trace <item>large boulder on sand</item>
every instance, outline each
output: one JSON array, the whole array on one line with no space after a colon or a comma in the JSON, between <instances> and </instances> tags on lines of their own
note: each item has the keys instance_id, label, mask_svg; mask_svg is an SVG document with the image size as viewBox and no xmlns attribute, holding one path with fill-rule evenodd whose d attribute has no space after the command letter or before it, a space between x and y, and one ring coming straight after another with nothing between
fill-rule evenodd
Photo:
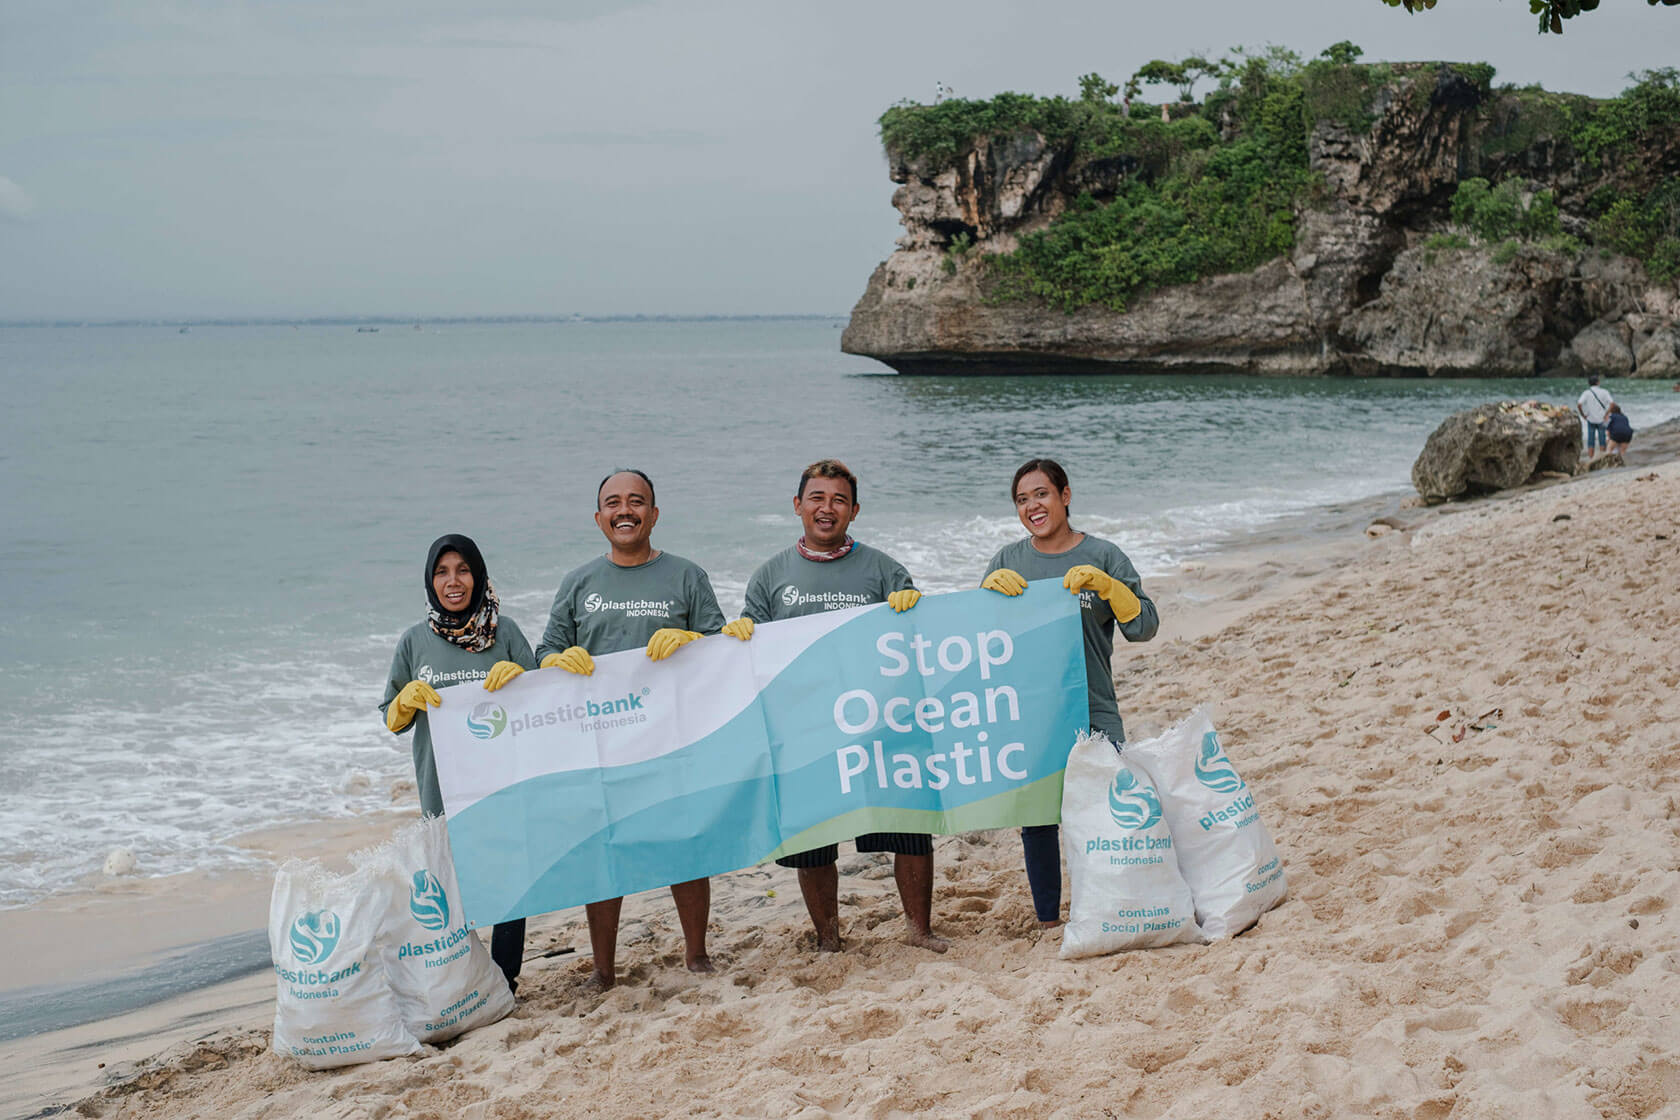
<instances>
[{"instance_id":1,"label":"large boulder on sand","mask_svg":"<svg viewBox=\"0 0 1680 1120\"><path fill-rule=\"evenodd\" d=\"M1430 436L1411 470L1413 485L1427 502L1521 486L1545 470L1573 474L1578 470L1582 439L1578 415L1566 406L1508 401L1480 406L1449 416Z\"/></svg>"}]
</instances>

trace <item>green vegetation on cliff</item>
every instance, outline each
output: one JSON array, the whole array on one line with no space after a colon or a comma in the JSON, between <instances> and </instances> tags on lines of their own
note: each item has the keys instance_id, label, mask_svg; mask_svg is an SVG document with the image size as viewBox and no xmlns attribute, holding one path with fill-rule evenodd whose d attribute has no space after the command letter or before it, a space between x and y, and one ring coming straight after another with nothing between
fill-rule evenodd
<instances>
[{"instance_id":1,"label":"green vegetation on cliff","mask_svg":"<svg viewBox=\"0 0 1680 1120\"><path fill-rule=\"evenodd\" d=\"M1545 140L1564 144L1564 155L1603 179L1591 228L1596 243L1640 257L1659 280L1680 273L1680 191L1672 175L1632 190L1639 176L1611 172L1658 135L1680 133L1680 75L1673 69L1647 72L1619 98L1601 101L1537 90L1506 90L1490 98L1493 69L1485 64L1361 64L1359 47L1343 42L1309 62L1280 47L1252 55L1237 47L1220 60L1151 61L1127 82L1125 103L1111 101L1120 87L1093 73L1080 77L1081 99L1004 93L988 101L948 100L932 106L897 104L880 117L881 137L890 159L928 177L954 165L978 140L1036 133L1075 161L1121 161L1127 169L1112 197L1081 196L1047 228L1022 236L1014 252L985 258L994 301L1039 298L1067 311L1095 303L1120 311L1144 292L1221 273L1249 270L1294 248L1296 217L1322 190L1308 162L1308 137L1327 126L1367 133L1395 95L1421 113L1450 86L1474 89L1485 105L1478 124L1481 156L1495 163ZM1453 203L1452 223L1492 244L1527 238L1559 252L1577 248L1560 226L1558 201L1550 191L1532 191L1513 175L1506 183L1467 179ZM1176 87L1180 100L1159 107L1135 100L1144 85ZM1218 86L1198 104L1190 98L1197 79L1215 78Z\"/></svg>"},{"instance_id":2,"label":"green vegetation on cliff","mask_svg":"<svg viewBox=\"0 0 1680 1120\"><path fill-rule=\"evenodd\" d=\"M1602 248L1640 258L1653 278L1665 282L1680 277L1680 182L1670 169L1648 165L1649 152L1671 148L1680 138L1680 69L1664 68L1632 75L1637 81L1616 98L1600 100L1528 87L1503 91L1504 104L1482 132L1481 154L1493 159L1549 143L1560 145L1584 172L1602 180L1589 196L1585 207L1593 241ZM1463 223L1455 200L1454 221ZM1477 180L1459 185L1461 194Z\"/></svg>"},{"instance_id":3,"label":"green vegetation on cliff","mask_svg":"<svg viewBox=\"0 0 1680 1120\"><path fill-rule=\"evenodd\" d=\"M1121 311L1136 294L1216 274L1247 270L1292 249L1296 210L1310 200L1316 182L1308 167L1307 138L1318 121L1327 120L1361 131L1370 126L1376 93L1406 74L1426 102L1444 64L1360 65L1358 46L1340 42L1309 63L1278 47L1252 56L1238 47L1214 63L1198 56L1175 63L1156 59L1139 70L1125 86L1135 96L1144 84L1175 86L1181 99L1165 108L1130 101L1120 106L1109 100L1116 88L1096 74L1082 76L1080 101L1005 93L989 101L947 101L933 106L895 105L880 118L881 137L890 157L931 175L951 165L979 138L1035 132L1078 159L1127 159L1135 164L1111 201L1082 196L1047 229L1023 237L1016 252L990 259L996 300L1038 297L1068 311L1094 302ZM1189 100L1193 83L1201 77L1216 77L1219 86L1199 104ZM1459 73L1485 90L1492 68L1460 66Z\"/></svg>"},{"instance_id":4,"label":"green vegetation on cliff","mask_svg":"<svg viewBox=\"0 0 1680 1120\"><path fill-rule=\"evenodd\" d=\"M1135 293L1196 280L1202 276L1248 269L1290 250L1294 243L1295 203L1314 181L1308 170L1301 86L1295 82L1274 79L1262 67L1239 87L1228 118L1242 122L1225 139L1209 118L1198 114L1164 122L1157 119L1129 120L1093 150L1093 155L1136 154L1141 172L1127 177L1112 200L1102 204L1085 194L1046 230L1023 237L1016 252L994 259L994 298L1004 300L1038 296L1067 311L1092 302L1122 311Z\"/></svg>"}]
</instances>

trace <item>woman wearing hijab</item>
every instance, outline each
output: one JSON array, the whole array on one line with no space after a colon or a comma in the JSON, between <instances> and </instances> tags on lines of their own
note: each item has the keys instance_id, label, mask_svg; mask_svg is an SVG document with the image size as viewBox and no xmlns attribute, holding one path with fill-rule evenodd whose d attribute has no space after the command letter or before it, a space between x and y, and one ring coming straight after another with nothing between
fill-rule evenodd
<instances>
[{"instance_id":1,"label":"woman wearing hijab","mask_svg":"<svg viewBox=\"0 0 1680 1120\"><path fill-rule=\"evenodd\" d=\"M408 629L399 640L381 706L387 728L397 734L413 731L412 752L422 811L428 815L443 815L444 809L435 766L426 709L442 703L436 689L478 681L486 691L496 691L536 663L529 643L512 619L499 618L499 601L489 581L486 565L476 544L466 536L448 533L430 546L425 569L425 586L429 607L426 618ZM494 925L491 940L491 956L515 990L522 960L525 920Z\"/></svg>"}]
</instances>

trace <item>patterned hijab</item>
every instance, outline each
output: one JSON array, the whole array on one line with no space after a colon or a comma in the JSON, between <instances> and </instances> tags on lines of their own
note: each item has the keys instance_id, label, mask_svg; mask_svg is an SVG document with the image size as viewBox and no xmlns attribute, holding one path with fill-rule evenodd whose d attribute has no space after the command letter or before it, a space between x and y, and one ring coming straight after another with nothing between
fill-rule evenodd
<instances>
[{"instance_id":1,"label":"patterned hijab","mask_svg":"<svg viewBox=\"0 0 1680 1120\"><path fill-rule=\"evenodd\" d=\"M447 534L434 541L429 550L424 576L424 584L428 602L428 623L433 632L451 643L471 652L482 652L494 643L498 619L499 601L489 581L485 563L475 541L463 535ZM433 587L433 574L441 557L448 552L458 553L467 563L473 578L473 591L465 611L461 613L448 612L442 606Z\"/></svg>"}]
</instances>

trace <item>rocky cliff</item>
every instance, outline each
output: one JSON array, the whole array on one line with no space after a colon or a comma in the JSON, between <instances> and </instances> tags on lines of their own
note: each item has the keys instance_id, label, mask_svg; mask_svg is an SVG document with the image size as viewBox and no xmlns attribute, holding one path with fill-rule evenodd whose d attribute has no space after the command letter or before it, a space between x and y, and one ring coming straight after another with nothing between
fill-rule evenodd
<instances>
[{"instance_id":1,"label":"rocky cliff","mask_svg":"<svg viewBox=\"0 0 1680 1120\"><path fill-rule=\"evenodd\" d=\"M842 350L879 359L903 373L1146 372L1196 371L1286 374L1521 376L1583 370L1668 377L1680 372L1674 326L1680 303L1674 282L1655 283L1638 260L1608 252L1590 240L1589 202L1606 183L1632 166L1644 185L1680 175L1680 134L1673 130L1647 142L1636 163L1597 172L1515 91L1490 91L1451 66L1431 63L1371 91L1366 129L1327 119L1311 123L1306 156L1317 186L1294 205L1294 249L1253 269L1148 291L1119 311L1095 302L1065 312L1039 299L999 298L995 262L1078 204L1103 203L1144 166L1126 152L1093 154L1031 130L971 137L951 160L887 154L903 231L896 251L875 270L842 338ZM1521 180L1525 192L1552 191L1564 230L1580 236L1560 249L1535 243L1483 245L1463 237L1440 245L1458 183L1477 177Z\"/></svg>"}]
</instances>

